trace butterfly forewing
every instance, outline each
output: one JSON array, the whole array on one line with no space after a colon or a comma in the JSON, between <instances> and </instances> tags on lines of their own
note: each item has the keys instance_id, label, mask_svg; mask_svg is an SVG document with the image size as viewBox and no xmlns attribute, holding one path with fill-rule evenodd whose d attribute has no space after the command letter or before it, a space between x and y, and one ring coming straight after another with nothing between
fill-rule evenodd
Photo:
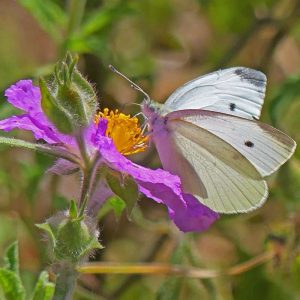
<instances>
[{"instance_id":1,"label":"butterfly forewing","mask_svg":"<svg viewBox=\"0 0 300 300\"><path fill-rule=\"evenodd\" d=\"M241 67L236 67L218 71L202 76L187 83L175 91L166 101L165 106L167 111L174 111L188 109L202 109L224 113L249 119L256 119L260 118L261 108L264 100L266 84L266 76L262 73L258 71Z\"/></svg>"}]
</instances>

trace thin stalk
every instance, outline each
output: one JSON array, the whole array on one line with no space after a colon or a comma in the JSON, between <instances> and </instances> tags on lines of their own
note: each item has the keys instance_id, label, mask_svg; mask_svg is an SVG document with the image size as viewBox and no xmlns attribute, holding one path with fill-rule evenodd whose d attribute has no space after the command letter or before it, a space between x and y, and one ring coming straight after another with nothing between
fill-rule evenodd
<instances>
[{"instance_id":1,"label":"thin stalk","mask_svg":"<svg viewBox=\"0 0 300 300\"><path fill-rule=\"evenodd\" d=\"M74 266L68 265L62 265L56 279L56 283L54 296L52 300L71 300L74 290L76 283L77 278L79 273L75 270Z\"/></svg>"},{"instance_id":2,"label":"thin stalk","mask_svg":"<svg viewBox=\"0 0 300 300\"><path fill-rule=\"evenodd\" d=\"M80 132L76 137L77 144L80 151L81 156L84 162L85 168L86 169L88 169L90 166L90 157L84 138L84 133L82 132Z\"/></svg>"},{"instance_id":3,"label":"thin stalk","mask_svg":"<svg viewBox=\"0 0 300 300\"><path fill-rule=\"evenodd\" d=\"M79 218L83 216L85 209L89 199L89 194L86 194L85 198L84 199L81 204L78 217L79 217Z\"/></svg>"},{"instance_id":4,"label":"thin stalk","mask_svg":"<svg viewBox=\"0 0 300 300\"><path fill-rule=\"evenodd\" d=\"M88 200L89 196L89 190L91 178L92 174L91 175L92 164L90 159L88 150L84 139L83 132L81 132L77 135L76 139L78 147L80 151L81 156L84 163L83 162L82 175L82 181L81 194L79 202L80 209L84 203L86 204Z\"/></svg>"},{"instance_id":5,"label":"thin stalk","mask_svg":"<svg viewBox=\"0 0 300 300\"><path fill-rule=\"evenodd\" d=\"M131 264L118 264L101 262L90 263L86 263L80 266L77 270L81 273L104 274L132 274L155 275L171 275L188 277L193 278L213 278L226 275L229 276L234 276L248 271L271 260L275 257L276 253L272 251L270 251L261 254L243 263L234 266L226 270L219 270L203 269L178 265L160 264L147 263Z\"/></svg>"},{"instance_id":6,"label":"thin stalk","mask_svg":"<svg viewBox=\"0 0 300 300\"><path fill-rule=\"evenodd\" d=\"M79 158L75 155L64 149L56 146L44 144L33 143L18 139L0 136L0 144L4 144L8 145L12 147L18 147L37 151L43 153L49 154L59 158L63 158L70 161L71 162L78 164L80 163Z\"/></svg>"},{"instance_id":7,"label":"thin stalk","mask_svg":"<svg viewBox=\"0 0 300 300\"><path fill-rule=\"evenodd\" d=\"M80 201L80 211L79 216L82 216L84 212L86 206L89 200L91 192L91 190L94 184L96 171L97 171L98 164L100 156L96 155L93 159L92 161L87 168L89 168L85 171L83 171L83 181L81 194Z\"/></svg>"}]
</instances>

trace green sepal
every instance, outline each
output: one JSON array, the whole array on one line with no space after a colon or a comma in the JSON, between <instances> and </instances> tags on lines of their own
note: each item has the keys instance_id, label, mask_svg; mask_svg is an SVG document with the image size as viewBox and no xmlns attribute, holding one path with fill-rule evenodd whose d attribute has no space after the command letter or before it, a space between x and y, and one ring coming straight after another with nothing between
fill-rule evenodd
<instances>
[{"instance_id":1,"label":"green sepal","mask_svg":"<svg viewBox=\"0 0 300 300\"><path fill-rule=\"evenodd\" d=\"M51 244L49 248L52 258L56 262L64 262L73 264L82 261L90 251L96 248L101 249L102 247L97 238L97 232L93 221L87 215L79 216L78 213L78 208L75 202L71 200L69 210L66 212L60 212L48 219L45 223L35 225L46 232Z\"/></svg>"},{"instance_id":2,"label":"green sepal","mask_svg":"<svg viewBox=\"0 0 300 300\"><path fill-rule=\"evenodd\" d=\"M57 230L57 243L54 249L54 254L57 260L60 261L62 260L67 261L74 263L79 261L83 256L94 248L95 242L94 243L95 236L91 234L89 229L87 225L84 220L76 219L75 220L67 219L62 222L59 226ZM98 243L95 248L99 248Z\"/></svg>"},{"instance_id":3,"label":"green sepal","mask_svg":"<svg viewBox=\"0 0 300 300\"><path fill-rule=\"evenodd\" d=\"M126 203L127 213L128 218L130 218L130 216L135 205L138 199L139 193L138 187L135 181L132 177L132 176L127 175L123 175L119 173L113 172L107 172L106 177L107 183L113 192L115 194L119 197Z\"/></svg>"},{"instance_id":4,"label":"green sepal","mask_svg":"<svg viewBox=\"0 0 300 300\"><path fill-rule=\"evenodd\" d=\"M35 224L35 226L42 230L46 232L51 242L53 248L57 247L56 246L57 241L56 238L55 233L51 226L46 222L47 223Z\"/></svg>"},{"instance_id":5,"label":"green sepal","mask_svg":"<svg viewBox=\"0 0 300 300\"><path fill-rule=\"evenodd\" d=\"M76 202L73 200L70 201L69 215L71 219L77 219L78 215L78 210Z\"/></svg>"},{"instance_id":6,"label":"green sepal","mask_svg":"<svg viewBox=\"0 0 300 300\"><path fill-rule=\"evenodd\" d=\"M52 94L45 81L41 78L39 81L39 85L41 93L41 104L43 111L45 114L57 128L60 132L67 134L69 134L73 132L73 127L70 118L72 118L73 117L69 115L67 111L63 110L58 104L55 98Z\"/></svg>"},{"instance_id":7,"label":"green sepal","mask_svg":"<svg viewBox=\"0 0 300 300\"><path fill-rule=\"evenodd\" d=\"M53 296L55 287L54 283L50 282L48 273L46 271L42 271L40 275L36 284L31 300L51 300Z\"/></svg>"},{"instance_id":8,"label":"green sepal","mask_svg":"<svg viewBox=\"0 0 300 300\"><path fill-rule=\"evenodd\" d=\"M80 257L82 257L89 253L93 250L98 249L100 250L104 248L104 246L96 239L98 238L93 238L84 250L81 252Z\"/></svg>"},{"instance_id":9,"label":"green sepal","mask_svg":"<svg viewBox=\"0 0 300 300\"><path fill-rule=\"evenodd\" d=\"M16 241L10 245L7 249L5 253L4 260L4 265L5 269L9 270L15 273L15 274L19 274L19 261L18 242Z\"/></svg>"}]
</instances>

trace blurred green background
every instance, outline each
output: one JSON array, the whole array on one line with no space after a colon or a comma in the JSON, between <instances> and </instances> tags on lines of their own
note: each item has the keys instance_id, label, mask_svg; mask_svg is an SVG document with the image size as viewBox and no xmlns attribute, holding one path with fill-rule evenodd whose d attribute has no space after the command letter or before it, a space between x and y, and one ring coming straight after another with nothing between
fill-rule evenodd
<instances>
[{"instance_id":1,"label":"blurred green background","mask_svg":"<svg viewBox=\"0 0 300 300\"><path fill-rule=\"evenodd\" d=\"M131 89L127 83L110 72L107 66L112 64L140 85L156 100L163 101L177 87L187 81L207 72L221 68L240 65L260 69L268 75L268 85L262 120L284 131L300 143L300 1L294 0L109 0L72 0L68 1L50 0L0 0L0 119L15 112L5 101L4 92L7 87L22 78L37 78L51 73L55 62L63 57L67 50L80 53L80 69L94 83L99 95L100 107L118 108L129 113L137 113L137 107L128 104L141 101L141 96ZM108 203L99 218L99 225L102 243L106 249L94 253L92 260L119 262L167 262L208 269L224 270L269 251L275 251L275 258L263 260L262 265L250 267L249 271L242 267L237 269L236 275L202 280L162 276L88 275L80 277L80 283L74 299L173 299L225 299L250 300L300 299L300 149L295 156L268 180L271 195L264 207L247 215L224 216L206 232L199 234L181 234L169 220L165 208L148 199L141 198L129 221L121 208L114 211ZM77 198L79 189L78 176L59 177L45 172L54 160L39 154L0 146L0 254L15 239L20 240L21 270L26 286L30 290L39 270L49 267L50 263L46 254L46 244L34 224L42 222L53 213L67 207L67 199ZM154 168L161 166L153 148L132 158L140 163ZM7 135L16 136L32 140L31 134L16 131Z\"/></svg>"}]
</instances>

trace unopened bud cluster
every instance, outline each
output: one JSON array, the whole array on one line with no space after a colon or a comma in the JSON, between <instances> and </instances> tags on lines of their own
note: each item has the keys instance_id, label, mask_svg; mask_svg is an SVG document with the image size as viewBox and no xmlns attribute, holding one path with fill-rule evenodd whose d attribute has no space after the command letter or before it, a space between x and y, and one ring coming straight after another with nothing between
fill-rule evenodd
<instances>
[{"instance_id":1,"label":"unopened bud cluster","mask_svg":"<svg viewBox=\"0 0 300 300\"><path fill-rule=\"evenodd\" d=\"M67 212L60 212L47 220L45 223L36 225L41 229L45 231L50 242L50 251L53 257L54 262L62 262L77 263L81 261L94 249L99 249L103 248L98 240L98 233L93 222L86 216L78 214L77 206L73 200Z\"/></svg>"},{"instance_id":2,"label":"unopened bud cluster","mask_svg":"<svg viewBox=\"0 0 300 300\"><path fill-rule=\"evenodd\" d=\"M42 99L42 107L44 112L50 120L54 123L58 130L66 134L71 134L77 131L81 128L88 125L95 115L97 108L97 99L96 94L92 86L82 75L78 70L76 66L78 61L78 57L72 57L69 53L64 60L56 65L52 82L47 82L43 79L40 79L40 87Z\"/></svg>"}]
</instances>

